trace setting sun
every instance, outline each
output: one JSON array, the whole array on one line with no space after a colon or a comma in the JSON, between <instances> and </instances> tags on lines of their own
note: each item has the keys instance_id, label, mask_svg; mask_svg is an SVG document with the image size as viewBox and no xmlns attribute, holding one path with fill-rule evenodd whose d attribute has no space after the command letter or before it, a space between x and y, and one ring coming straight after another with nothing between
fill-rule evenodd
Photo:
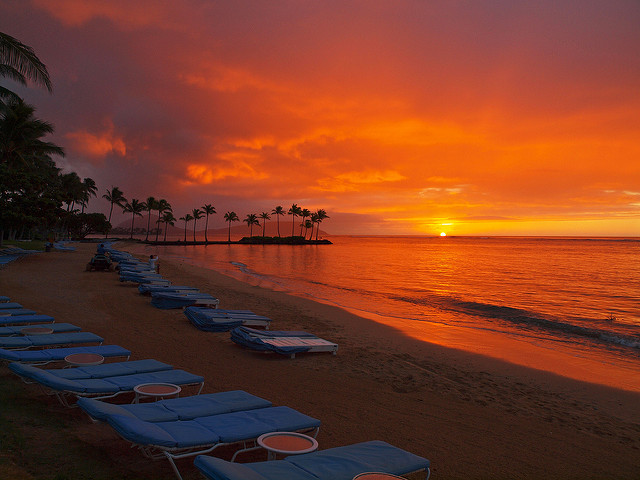
<instances>
[{"instance_id":1,"label":"setting sun","mask_svg":"<svg viewBox=\"0 0 640 480\"><path fill-rule=\"evenodd\" d=\"M447 234L445 232L441 232L440 235L442 237L446 237Z\"/></svg>"}]
</instances>

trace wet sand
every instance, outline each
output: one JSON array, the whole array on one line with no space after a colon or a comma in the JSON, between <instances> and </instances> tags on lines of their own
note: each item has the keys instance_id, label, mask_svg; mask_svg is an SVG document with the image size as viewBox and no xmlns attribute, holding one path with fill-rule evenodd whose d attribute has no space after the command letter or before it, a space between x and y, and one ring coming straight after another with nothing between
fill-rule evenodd
<instances>
[{"instance_id":1,"label":"wet sand","mask_svg":"<svg viewBox=\"0 0 640 480\"><path fill-rule=\"evenodd\" d=\"M175 284L195 286L219 298L221 309L248 309L273 319L272 330L306 330L340 345L338 354L298 354L295 359L245 350L231 342L228 333L205 333L192 326L180 310L159 310L151 306L149 297L141 296L133 284L119 282L115 272L86 272L84 268L96 245L77 244L77 252L53 252L25 257L0 270L0 293L27 307L103 336L108 344L118 344L133 351L132 359L154 358L206 377L203 393L240 389L296 409L323 421L318 440L321 449L379 438L431 460L434 478L443 479L595 479L599 478L638 479L640 474L640 395L508 364L497 360L411 339L391 328L327 305L242 283L221 274L161 258L161 274ZM145 459L104 425L92 425L76 411L59 410L50 403L44 404L63 415L68 414L77 435L117 462L133 478L173 478L168 462L152 462ZM179 463L185 478L202 478L188 459ZM33 401L44 401L34 388ZM248 454L244 461L259 459ZM117 246L126 251L126 242Z\"/></svg>"}]
</instances>

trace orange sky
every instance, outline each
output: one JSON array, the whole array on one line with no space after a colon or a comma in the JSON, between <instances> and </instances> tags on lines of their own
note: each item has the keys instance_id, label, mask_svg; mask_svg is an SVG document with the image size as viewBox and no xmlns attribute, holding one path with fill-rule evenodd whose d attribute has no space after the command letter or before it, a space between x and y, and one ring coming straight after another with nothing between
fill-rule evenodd
<instances>
[{"instance_id":1,"label":"orange sky","mask_svg":"<svg viewBox=\"0 0 640 480\"><path fill-rule=\"evenodd\" d=\"M53 97L35 88L20 91L41 117L56 125L55 141L66 148L67 156L59 165L96 180L101 194L115 184L130 198L162 197L173 205L176 218L205 203L213 203L219 214L210 220L212 228L224 226L223 213L233 209L240 217L296 203L311 210L323 207L331 217L322 226L331 233L490 235L640 235L640 3L634 0L569 1L489 0L469 1L371 0L202 1L101 0L26 0L4 4L0 30L32 46L50 69L55 89ZM93 199L88 210L108 212L106 200Z\"/></svg>"}]
</instances>

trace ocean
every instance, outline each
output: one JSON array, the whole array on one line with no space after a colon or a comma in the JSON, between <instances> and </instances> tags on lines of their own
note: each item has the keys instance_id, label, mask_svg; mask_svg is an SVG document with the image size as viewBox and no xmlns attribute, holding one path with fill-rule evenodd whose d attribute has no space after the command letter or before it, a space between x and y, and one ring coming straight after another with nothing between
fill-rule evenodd
<instances>
[{"instance_id":1,"label":"ocean","mask_svg":"<svg viewBox=\"0 0 640 480\"><path fill-rule=\"evenodd\" d=\"M144 253L151 253L217 271L247 283L281 291L341 307L361 316L390 325L417 339L484 355L582 380L640 392L640 239L586 238L460 237L330 236L333 245L229 245L145 247Z\"/></svg>"}]
</instances>

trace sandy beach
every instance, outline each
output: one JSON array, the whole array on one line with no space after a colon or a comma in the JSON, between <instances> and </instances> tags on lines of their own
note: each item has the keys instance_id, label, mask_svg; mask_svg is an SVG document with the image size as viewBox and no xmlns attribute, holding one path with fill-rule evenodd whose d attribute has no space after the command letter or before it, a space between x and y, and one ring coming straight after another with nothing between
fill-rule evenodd
<instances>
[{"instance_id":1,"label":"sandy beach","mask_svg":"<svg viewBox=\"0 0 640 480\"><path fill-rule=\"evenodd\" d=\"M221 309L248 309L273 319L272 330L306 330L339 344L338 354L300 354L294 359L249 351L231 343L228 333L205 333L192 326L180 310L159 310L151 306L149 297L141 296L133 284L119 282L116 272L85 272L85 265L95 250L95 244L77 244L76 252L52 252L24 257L0 271L0 293L36 311L79 326L133 352L132 359L154 358L205 377L204 393L240 389L296 409L323 421L317 440L321 449L379 438L430 460L434 479L640 479L640 395L520 367L473 354L413 340L388 327L328 305L245 284L211 271L160 258L162 275L176 284L192 285L219 298ZM93 424L77 410L64 409L32 386L25 386L33 400L58 415L67 416L74 436L93 446L102 461L117 463L122 478L174 479L168 462L147 460L106 426ZM202 478L189 459L179 463L185 479ZM240 461L255 460L259 457L249 455ZM2 365L2 377L11 376ZM116 246L127 251L126 241Z\"/></svg>"}]
</instances>

